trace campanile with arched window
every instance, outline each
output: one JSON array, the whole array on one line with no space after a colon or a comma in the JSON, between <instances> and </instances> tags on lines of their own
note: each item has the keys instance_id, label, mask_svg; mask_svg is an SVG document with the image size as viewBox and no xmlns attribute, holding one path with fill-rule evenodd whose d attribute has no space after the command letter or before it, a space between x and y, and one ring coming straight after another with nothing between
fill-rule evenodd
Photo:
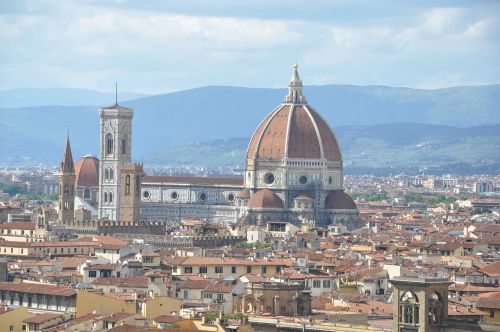
<instances>
[{"instance_id":1,"label":"campanile with arched window","mask_svg":"<svg viewBox=\"0 0 500 332\"><path fill-rule=\"evenodd\" d=\"M444 278L403 277L397 277L390 281L393 288L393 293L392 297L394 310L393 327L393 331L404 332L424 332L440 331L445 324L448 313L448 286L453 283Z\"/></svg>"},{"instance_id":2,"label":"campanile with arched window","mask_svg":"<svg viewBox=\"0 0 500 332\"><path fill-rule=\"evenodd\" d=\"M131 159L131 147L133 110L117 104L100 109L100 152L99 175L99 190L98 203L99 218L106 218L110 220L118 220L120 215L121 176L120 171L123 165L130 163Z\"/></svg>"}]
</instances>

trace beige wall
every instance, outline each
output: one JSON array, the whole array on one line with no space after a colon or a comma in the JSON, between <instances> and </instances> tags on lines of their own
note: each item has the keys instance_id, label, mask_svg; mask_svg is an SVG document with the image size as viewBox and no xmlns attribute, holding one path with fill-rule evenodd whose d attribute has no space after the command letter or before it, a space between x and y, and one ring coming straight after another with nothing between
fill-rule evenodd
<instances>
[{"instance_id":1,"label":"beige wall","mask_svg":"<svg viewBox=\"0 0 500 332\"><path fill-rule=\"evenodd\" d=\"M0 245L0 253L1 255L12 256L27 256L29 253L29 248L21 248L12 246L4 245Z\"/></svg>"},{"instance_id":2,"label":"beige wall","mask_svg":"<svg viewBox=\"0 0 500 332\"><path fill-rule=\"evenodd\" d=\"M24 323L22 321L31 317L35 315L29 313L27 308L20 306L13 310L0 314L0 329L3 331L10 331L10 327L12 326L14 332L24 332L23 327Z\"/></svg>"},{"instance_id":3,"label":"beige wall","mask_svg":"<svg viewBox=\"0 0 500 332\"><path fill-rule=\"evenodd\" d=\"M232 276L236 278L240 276L248 273L247 269L247 265L225 265L219 264L217 265L181 265L177 266L177 271L171 273L174 275L186 275L199 274L207 277L208 278L218 278L220 275L223 279L228 276ZM269 277L273 276L278 272L275 266L283 266L281 265L266 265L250 264L253 262L249 261L249 266L252 266L252 269L250 273L254 274L259 273L264 276ZM199 266L207 266L207 273L199 273ZM223 273L215 273L215 266L219 266L223 267ZM185 272L185 267L192 267L192 273ZM232 267L236 267L235 273L232 272ZM267 268L265 272L261 269L264 267Z\"/></svg>"},{"instance_id":4,"label":"beige wall","mask_svg":"<svg viewBox=\"0 0 500 332\"><path fill-rule=\"evenodd\" d=\"M172 312L176 312L178 314L181 308L182 304L182 300L166 296L156 296L147 300L144 304L142 311L143 316L148 317L146 318L152 319L157 317L161 315L167 315Z\"/></svg>"},{"instance_id":5,"label":"beige wall","mask_svg":"<svg viewBox=\"0 0 500 332\"><path fill-rule=\"evenodd\" d=\"M95 310L96 313L102 315L107 315L115 312L119 312L136 313L136 307L135 302L131 301L126 301L83 290L79 290L77 296L76 307L77 313L77 317L79 317L89 313L91 313Z\"/></svg>"}]
</instances>

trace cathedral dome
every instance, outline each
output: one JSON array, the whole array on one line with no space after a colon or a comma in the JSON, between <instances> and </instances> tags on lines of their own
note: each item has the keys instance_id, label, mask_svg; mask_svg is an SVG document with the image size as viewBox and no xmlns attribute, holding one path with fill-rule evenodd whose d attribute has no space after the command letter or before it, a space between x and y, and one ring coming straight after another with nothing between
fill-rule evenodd
<instances>
[{"instance_id":1,"label":"cathedral dome","mask_svg":"<svg viewBox=\"0 0 500 332\"><path fill-rule=\"evenodd\" d=\"M358 208L357 207L353 199L347 194L341 190L334 190L329 193L325 201L325 209L336 209L340 210L345 209L349 209L353 210Z\"/></svg>"},{"instance_id":2,"label":"cathedral dome","mask_svg":"<svg viewBox=\"0 0 500 332\"><path fill-rule=\"evenodd\" d=\"M251 198L248 202L247 207L251 209L269 208L282 209L283 207L283 202L280 197L268 189L262 189L264 190L257 191Z\"/></svg>"},{"instance_id":3,"label":"cathedral dome","mask_svg":"<svg viewBox=\"0 0 500 332\"><path fill-rule=\"evenodd\" d=\"M311 107L307 103L302 94L302 83L298 75L297 66L289 86L289 95L285 97L284 103L271 112L261 123L250 140L247 152L247 159L278 160L285 158L316 159L324 159L328 161L342 162L342 158L338 143L334 134L324 119Z\"/></svg>"},{"instance_id":4,"label":"cathedral dome","mask_svg":"<svg viewBox=\"0 0 500 332\"><path fill-rule=\"evenodd\" d=\"M81 158L75 165L76 186L85 187L99 186L99 160L95 157L88 155Z\"/></svg>"}]
</instances>

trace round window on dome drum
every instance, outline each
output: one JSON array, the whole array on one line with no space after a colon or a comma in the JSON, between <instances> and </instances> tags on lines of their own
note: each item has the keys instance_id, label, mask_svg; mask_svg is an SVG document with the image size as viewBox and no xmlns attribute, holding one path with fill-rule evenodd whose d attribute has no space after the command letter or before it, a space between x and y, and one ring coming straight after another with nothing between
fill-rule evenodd
<instances>
[{"instance_id":1,"label":"round window on dome drum","mask_svg":"<svg viewBox=\"0 0 500 332\"><path fill-rule=\"evenodd\" d=\"M307 177L303 175L303 177L302 175L299 179L299 183L302 184L306 184L308 182L308 178Z\"/></svg>"},{"instance_id":2,"label":"round window on dome drum","mask_svg":"<svg viewBox=\"0 0 500 332\"><path fill-rule=\"evenodd\" d=\"M143 193L143 197L146 198L146 199L150 197L150 195L149 191L144 191Z\"/></svg>"},{"instance_id":3,"label":"round window on dome drum","mask_svg":"<svg viewBox=\"0 0 500 332\"><path fill-rule=\"evenodd\" d=\"M275 178L273 174L274 173L268 173L264 176L264 180L266 184L273 184L275 180Z\"/></svg>"},{"instance_id":4,"label":"round window on dome drum","mask_svg":"<svg viewBox=\"0 0 500 332\"><path fill-rule=\"evenodd\" d=\"M233 202L235 199L235 198L234 194L229 194L227 197L227 198L229 202Z\"/></svg>"},{"instance_id":5,"label":"round window on dome drum","mask_svg":"<svg viewBox=\"0 0 500 332\"><path fill-rule=\"evenodd\" d=\"M203 193L205 192L201 193L199 197L201 201L205 201L207 197L205 193Z\"/></svg>"},{"instance_id":6,"label":"round window on dome drum","mask_svg":"<svg viewBox=\"0 0 500 332\"><path fill-rule=\"evenodd\" d=\"M171 193L171 197L173 200L177 200L178 198L178 193L174 191L174 192Z\"/></svg>"}]
</instances>

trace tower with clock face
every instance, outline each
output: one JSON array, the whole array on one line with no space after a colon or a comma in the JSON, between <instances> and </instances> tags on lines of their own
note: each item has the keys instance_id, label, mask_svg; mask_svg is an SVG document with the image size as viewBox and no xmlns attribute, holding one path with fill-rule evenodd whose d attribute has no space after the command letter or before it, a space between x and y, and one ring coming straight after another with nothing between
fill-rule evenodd
<instances>
[{"instance_id":1,"label":"tower with clock face","mask_svg":"<svg viewBox=\"0 0 500 332\"><path fill-rule=\"evenodd\" d=\"M132 135L132 126L133 110L129 108L123 107L116 103L115 105L100 109L100 152L99 175L99 218L117 221L120 215L120 185L121 169L123 165L130 163L131 159Z\"/></svg>"}]
</instances>

